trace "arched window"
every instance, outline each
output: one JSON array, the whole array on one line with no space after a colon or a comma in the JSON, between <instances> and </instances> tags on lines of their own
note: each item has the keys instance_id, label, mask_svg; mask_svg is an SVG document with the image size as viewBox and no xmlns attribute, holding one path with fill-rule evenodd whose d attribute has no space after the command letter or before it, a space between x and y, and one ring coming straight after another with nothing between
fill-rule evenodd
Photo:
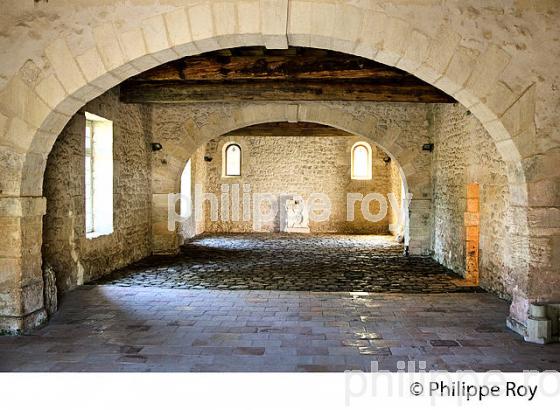
<instances>
[{"instance_id":1,"label":"arched window","mask_svg":"<svg viewBox=\"0 0 560 410\"><path fill-rule=\"evenodd\" d=\"M368 143L362 142L358 142L352 147L351 156L351 178L358 180L366 180L372 178L372 153L371 148Z\"/></svg>"},{"instance_id":2,"label":"arched window","mask_svg":"<svg viewBox=\"0 0 560 410\"><path fill-rule=\"evenodd\" d=\"M241 149L239 145L234 143L231 143L225 147L224 156L224 176L241 176L241 163L242 159L241 154Z\"/></svg>"}]
</instances>

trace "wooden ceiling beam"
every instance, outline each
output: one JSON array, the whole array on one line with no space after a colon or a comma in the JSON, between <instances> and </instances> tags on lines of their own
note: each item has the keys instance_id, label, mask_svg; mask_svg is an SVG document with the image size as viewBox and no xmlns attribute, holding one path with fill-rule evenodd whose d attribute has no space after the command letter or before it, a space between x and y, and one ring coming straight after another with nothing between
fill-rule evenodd
<instances>
[{"instance_id":1,"label":"wooden ceiling beam","mask_svg":"<svg viewBox=\"0 0 560 410\"><path fill-rule=\"evenodd\" d=\"M247 101L359 101L392 102L447 103L456 101L436 88L401 70L359 57L325 50L305 48L290 48L286 50L268 50L262 47L245 47L218 51L184 58L167 63L129 79L121 84L121 101L129 103L181 103Z\"/></svg>"},{"instance_id":2,"label":"wooden ceiling beam","mask_svg":"<svg viewBox=\"0 0 560 410\"><path fill-rule=\"evenodd\" d=\"M323 82L301 81L297 82L275 81L260 81L225 83L203 82L178 82L158 81L148 82L124 83L121 87L121 100L126 103L180 103L254 101L355 101L388 102L443 103L455 102L449 96L429 85L421 83L411 84L390 84L363 82Z\"/></svg>"},{"instance_id":3,"label":"wooden ceiling beam","mask_svg":"<svg viewBox=\"0 0 560 410\"><path fill-rule=\"evenodd\" d=\"M228 81L251 80L338 80L343 79L350 80L354 79L387 80L406 80L414 77L403 71L369 60L358 57L342 55L328 55L324 57L315 55L295 56L290 55L280 56L227 56L217 55L189 57L168 63L136 76L133 80L140 81Z\"/></svg>"}]
</instances>

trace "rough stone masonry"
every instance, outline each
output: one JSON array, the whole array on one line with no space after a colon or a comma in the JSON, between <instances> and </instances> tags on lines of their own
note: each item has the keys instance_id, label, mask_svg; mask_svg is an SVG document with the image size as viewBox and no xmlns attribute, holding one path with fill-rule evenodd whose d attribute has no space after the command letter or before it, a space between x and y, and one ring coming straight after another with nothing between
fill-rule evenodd
<instances>
[{"instance_id":1,"label":"rough stone masonry","mask_svg":"<svg viewBox=\"0 0 560 410\"><path fill-rule=\"evenodd\" d=\"M400 133L399 115L389 116L390 126L383 128L384 116L374 115L382 104L358 108L353 104L292 102L288 103L222 105L185 116L177 145L168 137L166 148L157 154L142 150L144 142L158 142L166 136L154 132L155 107L140 115L143 125L132 132L141 143L128 147L146 167L138 172L145 183L134 205L117 203L115 209L138 209L139 231L130 235L132 243L109 253L117 255L96 271L75 238L64 244L76 269L64 273L72 287L85 275L96 275L148 253L176 252L180 243L179 233L165 230L165 197L178 189L179 172L198 147L232 129L266 121L306 121L326 123L372 140L395 157L406 177L407 189L414 194L410 209L411 250L429 254L460 271L462 244L456 243L441 230L463 232L459 214L465 190L459 188L459 181L470 182L472 175L481 181L481 221L500 220L500 224L483 222L480 226L480 281L486 287L512 299L509 325L525 336L533 324L555 320L546 316L530 316L542 306L560 302L560 222L559 127L558 23L558 1L494 1L483 7L478 1L412 2L403 0L356 2L316 0L259 1L255 0L210 1L172 0L163 2L139 0L92 3L84 0L51 2L12 2L1 5L0 70L0 326L3 330L18 331L32 328L44 320L42 245L43 216L47 211L45 169L55 141L82 107L131 76L171 60L216 49L256 45L282 49L288 46L324 48L361 56L404 70L454 97L473 120L432 107L417 107L419 120L411 120L423 133ZM449 141L462 134L462 126L475 141L486 132L487 141L475 149L475 144L465 144L463 153L455 152ZM75 229L62 224L60 238L70 238ZM456 160L458 169L443 166L447 153ZM433 154L422 152L419 144L434 143ZM109 239L97 248L101 253L111 248L113 239ZM454 175L450 178L436 168L438 163ZM116 199L125 188L117 185Z\"/></svg>"}]
</instances>

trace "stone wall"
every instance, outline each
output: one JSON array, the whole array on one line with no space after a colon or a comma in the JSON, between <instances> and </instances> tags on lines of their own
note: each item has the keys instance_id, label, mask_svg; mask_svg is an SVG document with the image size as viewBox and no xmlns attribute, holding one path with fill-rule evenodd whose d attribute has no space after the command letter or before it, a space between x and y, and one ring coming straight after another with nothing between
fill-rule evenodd
<instances>
[{"instance_id":1,"label":"stone wall","mask_svg":"<svg viewBox=\"0 0 560 410\"><path fill-rule=\"evenodd\" d=\"M372 143L372 180L351 180L351 150L353 143L362 140L356 137L334 136L330 137L248 136L243 137L226 137L209 141L205 147L205 155L213 159L206 163L206 179L204 183L207 192L220 197L224 185L230 188L235 184L239 184L241 196L245 185L250 186L251 194L264 193L273 195L275 207L279 207L279 199L282 194L292 194L301 195L306 202L312 193L326 194L331 202L331 214L327 221L310 221L309 225L312 232L375 234L389 234L389 225L392 220L391 209L381 221L371 222L365 219L360 209L360 202L354 203L354 221L347 221L347 193L359 193L365 196L371 192L380 193L386 198L392 187L391 173L396 166L393 162L386 163L387 154ZM223 222L220 212L220 220L212 221L209 202L205 201L205 232L251 232L255 230L267 232L279 231L279 211L274 221L265 223L259 228L254 227L252 219L233 221L229 218ZM242 147L242 174L240 178L222 176L222 160L224 144L234 142ZM379 202L371 201L369 208L371 213L376 215L379 211Z\"/></svg>"},{"instance_id":2,"label":"stone wall","mask_svg":"<svg viewBox=\"0 0 560 410\"><path fill-rule=\"evenodd\" d=\"M2 225L2 235L21 239L34 230L43 202L43 174L46 158L59 132L80 106L130 76L174 58L224 47L262 44L272 47L309 46L359 54L402 69L442 89L471 110L498 143L498 151L507 164L511 192L522 218L516 218L519 245L528 249L525 266L521 266L511 314L523 323L527 316L529 301L560 301L559 247L560 177L558 164L560 139L558 44L560 6L557 0L530 1L526 0L482 2L478 0L420 1L400 0L342 1L318 0L201 2L197 0L173 0L162 2L154 0L104 1L99 4L84 0L61 0L54 2L3 2L0 16L2 57L0 63L0 209L10 222ZM9 284L0 286L0 293L9 309L0 311L3 318L17 318L20 324L39 310L33 301L41 293L40 272L36 265L24 267L23 255L40 261L36 244L19 241L1 255L1 273ZM165 250L176 242L174 237L160 237L158 246ZM170 190L154 191L153 202L164 208L161 200ZM430 214L425 206L411 205L411 213ZM21 279L32 275L33 286Z\"/></svg>"},{"instance_id":3,"label":"stone wall","mask_svg":"<svg viewBox=\"0 0 560 410\"><path fill-rule=\"evenodd\" d=\"M434 105L431 126L435 147L433 155L434 217L434 257L441 263L455 271L464 274L466 266L464 214L466 210L467 183L476 183L480 184L480 246L479 259L480 285L505 297L511 296L514 279L511 274L517 256L512 254L511 230L515 223L512 214L505 163L501 160L495 144L476 118L460 105Z\"/></svg>"},{"instance_id":4,"label":"stone wall","mask_svg":"<svg viewBox=\"0 0 560 410\"><path fill-rule=\"evenodd\" d=\"M57 140L49 156L44 181L44 194L47 199L47 212L44 218L43 249L43 260L52 265L57 273L57 285L61 291L65 291L139 259L149 254L151 250L151 197L150 182L151 178L148 118L145 108L135 105L120 104L117 91L110 91L89 103L73 117ZM85 167L84 163L85 151L85 110L113 121L113 147L114 169L113 183L114 229L112 234L89 239L85 236Z\"/></svg>"}]
</instances>

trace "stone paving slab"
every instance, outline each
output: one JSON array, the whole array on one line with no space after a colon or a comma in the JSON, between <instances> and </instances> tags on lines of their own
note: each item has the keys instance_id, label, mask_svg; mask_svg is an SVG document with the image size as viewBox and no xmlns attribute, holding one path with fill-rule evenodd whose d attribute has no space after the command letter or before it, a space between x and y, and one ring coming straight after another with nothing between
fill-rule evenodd
<instances>
[{"instance_id":1,"label":"stone paving slab","mask_svg":"<svg viewBox=\"0 0 560 410\"><path fill-rule=\"evenodd\" d=\"M392 293L432 293L481 292L481 288L461 285L457 279L461 278L429 257L403 256L403 247L390 236L354 235L253 234L206 235L194 239L183 247L180 255L172 257L150 257L113 273L93 283L123 286L137 286L185 289L274 290L305 291L358 291Z\"/></svg>"},{"instance_id":2,"label":"stone paving slab","mask_svg":"<svg viewBox=\"0 0 560 410\"><path fill-rule=\"evenodd\" d=\"M60 309L47 326L23 336L0 336L0 371L131 371L209 371L213 372L238 371L316 372L354 370L371 370L371 361L377 361L379 369L396 371L399 361L426 361L427 369L520 371L525 370L560 370L560 343L543 346L528 344L504 327L509 304L487 293L419 294L388 294L353 292L337 292L194 290L88 285L68 293L62 301Z\"/></svg>"}]
</instances>

